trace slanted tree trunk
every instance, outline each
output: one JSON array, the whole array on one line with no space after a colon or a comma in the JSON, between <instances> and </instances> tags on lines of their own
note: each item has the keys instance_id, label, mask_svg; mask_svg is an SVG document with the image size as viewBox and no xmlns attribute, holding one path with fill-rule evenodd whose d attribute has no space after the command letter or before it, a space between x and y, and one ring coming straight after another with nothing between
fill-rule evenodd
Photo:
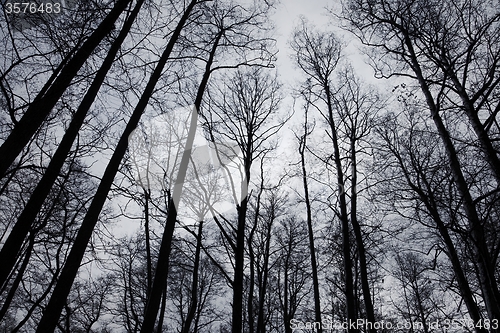
<instances>
[{"instance_id":1,"label":"slanted tree trunk","mask_svg":"<svg viewBox=\"0 0 500 333\"><path fill-rule=\"evenodd\" d=\"M5 242L0 252L0 261L2 264L0 267L0 286L5 282L10 272L13 268L19 251L35 219L59 174L61 169L82 126L89 110L96 97L99 90L124 40L128 34L133 23L141 7L144 0L139 0L110 49L80 105L75 113L71 122L49 164L46 169L44 174L36 187Z\"/></svg>"},{"instance_id":2,"label":"slanted tree trunk","mask_svg":"<svg viewBox=\"0 0 500 333\"><path fill-rule=\"evenodd\" d=\"M469 223L473 251L478 269L479 281L482 290L482 294L490 320L500 317L499 303L496 300L494 287L497 283L492 283L489 264L489 254L486 248L486 243L484 237L484 230L478 215L462 171L458 156L450 136L444 124L429 88L424 78L410 39L407 34L405 37L405 43L408 48L411 55L411 60L412 68L416 75L427 102L431 115L448 156L449 165L458 190L462 197L464 210ZM486 330L480 328L476 328L476 332L485 332ZM496 333L498 330L491 329Z\"/></svg>"},{"instance_id":3,"label":"slanted tree trunk","mask_svg":"<svg viewBox=\"0 0 500 333\"><path fill-rule=\"evenodd\" d=\"M115 22L125 9L131 0L119 0L106 17L62 69L59 74L50 87L45 87L35 98L7 138L0 147L0 174L0 178L4 176L9 167L39 128L59 99L66 90L70 83L82 66L102 40L114 29Z\"/></svg>"},{"instance_id":4,"label":"slanted tree trunk","mask_svg":"<svg viewBox=\"0 0 500 333\"><path fill-rule=\"evenodd\" d=\"M153 282L153 287L148 299L144 317L144 322L141 329L141 333L148 333L153 331L154 326L158 312L162 291L166 286L169 263L169 258L171 250L171 246L177 215L177 208L175 205L178 203L182 193L182 185L184 182L190 157L197 126L197 114L212 71L211 67L215 58L215 54L224 32L222 29L216 36L205 67L205 72L198 88L191 119L187 140L180 164L177 178L172 197L169 201L167 218L163 235ZM183 17L184 22L198 0L193 0L188 7Z\"/></svg>"},{"instance_id":5,"label":"slanted tree trunk","mask_svg":"<svg viewBox=\"0 0 500 333\"><path fill-rule=\"evenodd\" d=\"M51 332L55 329L65 302L77 273L87 245L92 235L95 226L121 162L125 154L128 144L128 139L130 135L136 127L147 105L156 85L162 74L163 69L183 28L185 23L197 1L198 0L192 0L177 25L153 73L150 78L142 95L128 122L126 127L105 170L98 188L76 237L58 281L43 315L36 332L41 333ZM146 332L152 332L154 325L154 319L152 324ZM161 295L162 287L158 292L158 302Z\"/></svg>"},{"instance_id":6,"label":"slanted tree trunk","mask_svg":"<svg viewBox=\"0 0 500 333\"><path fill-rule=\"evenodd\" d=\"M28 245L23 261L20 267L9 291L0 310L0 321L2 320L7 312L10 305L13 299L17 289L22 279L22 277L28 265L31 256L33 252L34 243L35 238L33 233L29 238Z\"/></svg>"}]
</instances>

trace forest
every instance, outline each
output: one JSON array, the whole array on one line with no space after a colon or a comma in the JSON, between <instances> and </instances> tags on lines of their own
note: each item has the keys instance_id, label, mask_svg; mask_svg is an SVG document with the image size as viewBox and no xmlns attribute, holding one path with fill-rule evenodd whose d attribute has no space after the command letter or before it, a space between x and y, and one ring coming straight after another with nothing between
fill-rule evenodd
<instances>
[{"instance_id":1,"label":"forest","mask_svg":"<svg viewBox=\"0 0 500 333\"><path fill-rule=\"evenodd\" d=\"M276 13L288 0L28 0L4 0L0 30L0 332L118 333L123 332L166 333L435 332L500 332L500 123L500 2L496 0L343 0L313 1L307 6L320 6L329 23L324 26L307 17L290 18L294 30L286 37L286 50L278 48ZM294 65L294 78L281 64L286 55Z\"/></svg>"}]
</instances>

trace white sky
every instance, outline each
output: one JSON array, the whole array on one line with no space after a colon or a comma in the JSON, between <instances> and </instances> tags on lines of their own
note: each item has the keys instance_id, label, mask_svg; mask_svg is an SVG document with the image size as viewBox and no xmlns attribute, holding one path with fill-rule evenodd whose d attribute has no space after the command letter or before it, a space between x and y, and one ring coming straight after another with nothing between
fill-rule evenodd
<instances>
[{"instance_id":1,"label":"white sky","mask_svg":"<svg viewBox=\"0 0 500 333\"><path fill-rule=\"evenodd\" d=\"M319 28L326 27L330 19L327 13L326 7L333 0L282 0L272 18L276 26L277 33L275 37L277 40L277 46L279 50L278 57L278 70L280 75L290 84L291 76L298 78L300 74L290 58L291 51L288 44L294 27L299 24L301 15L305 16L310 22L315 24Z\"/></svg>"},{"instance_id":2,"label":"white sky","mask_svg":"<svg viewBox=\"0 0 500 333\"><path fill-rule=\"evenodd\" d=\"M342 30L327 9L335 11L340 11L340 0L282 0L272 18L276 27L277 48L279 49L277 65L280 76L285 84L292 84L301 78L301 74L296 67L290 57L291 51L288 44L294 27L298 25L300 21L300 17L303 16L313 25L320 30L335 31L345 44L344 54L349 60L355 68L358 75L373 83L380 84L380 80L375 79L373 70L365 61L358 50L360 43L346 31Z\"/></svg>"}]
</instances>

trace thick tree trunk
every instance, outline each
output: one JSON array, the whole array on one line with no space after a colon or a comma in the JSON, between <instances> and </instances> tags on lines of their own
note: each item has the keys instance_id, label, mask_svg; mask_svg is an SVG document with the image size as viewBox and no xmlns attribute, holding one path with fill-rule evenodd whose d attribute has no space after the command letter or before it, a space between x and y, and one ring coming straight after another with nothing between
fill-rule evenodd
<instances>
[{"instance_id":1,"label":"thick tree trunk","mask_svg":"<svg viewBox=\"0 0 500 333\"><path fill-rule=\"evenodd\" d=\"M7 138L0 147L0 155L2 158L0 161L0 178L4 176L9 167L39 128L59 99L68 87L71 81L94 50L104 38L107 35L111 32L117 19L125 9L131 0L119 0L107 16L85 42L81 47L61 70L60 74L54 81L50 88L44 88L34 100Z\"/></svg>"},{"instance_id":2,"label":"thick tree trunk","mask_svg":"<svg viewBox=\"0 0 500 333\"><path fill-rule=\"evenodd\" d=\"M168 214L163 235L153 282L152 290L149 296L144 317L144 322L140 333L148 333L153 331L161 297L161 291L165 288L169 265L169 259L171 248L171 244L177 217L177 209L175 205L178 204L182 193L182 186L184 182L190 157L197 125L197 113L200 107L203 96L206 89L211 72L211 67L213 63L216 51L223 34L222 30L216 37L207 61L204 74L198 89L192 113L191 121L186 144L181 160L178 174L172 197L169 202ZM183 17L184 24L197 1L197 0L192 0Z\"/></svg>"},{"instance_id":3,"label":"thick tree trunk","mask_svg":"<svg viewBox=\"0 0 500 333\"><path fill-rule=\"evenodd\" d=\"M162 293L162 296L160 310L156 332L157 333L163 333L163 325L165 314L166 305L167 291L167 287L166 284Z\"/></svg>"},{"instance_id":4,"label":"thick tree trunk","mask_svg":"<svg viewBox=\"0 0 500 333\"><path fill-rule=\"evenodd\" d=\"M473 129L477 136L482 149L489 164L495 176L497 182L497 186L500 186L500 160L496 151L488 134L480 120L473 102L469 97L465 89L456 75L451 69L446 72L451 76L454 85L462 101L463 108Z\"/></svg>"},{"instance_id":5,"label":"thick tree trunk","mask_svg":"<svg viewBox=\"0 0 500 333\"><path fill-rule=\"evenodd\" d=\"M257 333L265 333L266 329L264 317L265 313L265 302L267 293L267 289L269 272L269 264L270 250L271 240L272 224L274 220L274 216L272 216L268 224L266 232L266 238L264 256L263 270L262 274L262 278L259 282L259 305L258 310L257 329Z\"/></svg>"},{"instance_id":6,"label":"thick tree trunk","mask_svg":"<svg viewBox=\"0 0 500 333\"><path fill-rule=\"evenodd\" d=\"M49 164L44 174L36 187L5 242L0 252L0 283L1 286L6 280L15 263L18 253L36 217L60 172L90 108L95 99L100 88L106 76L114 61L115 57L128 33L141 7L144 0L140 0L124 25L117 38L112 44L108 53L83 99Z\"/></svg>"},{"instance_id":7,"label":"thick tree trunk","mask_svg":"<svg viewBox=\"0 0 500 333\"><path fill-rule=\"evenodd\" d=\"M462 197L464 210L468 220L471 239L471 246L473 250L478 271L480 285L482 290L482 294L488 314L490 320L498 319L500 316L499 302L495 299L498 292L495 288L496 284L490 266L490 256L486 247L486 242L484 236L484 230L478 215L464 176L461 167L459 159L453 143L439 113L439 109L436 104L429 88L424 78L413 47L410 37L405 33L405 43L408 48L410 55L411 66L417 77L422 91L426 99L431 115L448 156L450 168L457 188ZM477 332L483 332L485 331L476 327ZM492 330L492 332L498 332L498 330Z\"/></svg>"},{"instance_id":8,"label":"thick tree trunk","mask_svg":"<svg viewBox=\"0 0 500 333\"><path fill-rule=\"evenodd\" d=\"M52 332L56 327L61 311L77 273L87 245L89 241L112 184L128 145L128 139L130 135L136 127L147 105L156 85L162 74L163 69L169 57L185 23L192 9L197 1L193 0L182 17L171 37L169 42L148 82L146 87L123 133L107 166L98 188L77 235L52 296L45 310L37 329L37 333L43 333ZM146 332L152 332L154 325L154 318L152 324ZM160 299L162 287L157 293Z\"/></svg>"},{"instance_id":9,"label":"thick tree trunk","mask_svg":"<svg viewBox=\"0 0 500 333\"><path fill-rule=\"evenodd\" d=\"M452 265L453 271L458 284L460 294L467 308L469 315L474 322L477 323L481 320L481 314L470 287L469 283L463 270L462 265L453 242L449 234L449 232L445 224L442 220L434 204L436 202L432 193L433 192L425 193L411 182L410 178L405 174L408 183L419 196L426 207L436 225L440 235L446 247L447 251L446 253ZM399 163L403 167L403 161L398 157ZM484 330L476 329L476 332L487 332Z\"/></svg>"},{"instance_id":10,"label":"thick tree trunk","mask_svg":"<svg viewBox=\"0 0 500 333\"><path fill-rule=\"evenodd\" d=\"M248 243L249 261L250 274L249 279L249 287L247 303L247 310L249 330L250 333L254 333L254 318L253 314L254 310L253 305L254 298L255 280L255 255L253 245L253 240L254 236L257 226L260 213L260 202L263 189L263 177L261 183L261 188L257 197L257 201L255 211L254 219L252 228L250 231L247 242ZM258 327L257 330L258 333Z\"/></svg>"},{"instance_id":11,"label":"thick tree trunk","mask_svg":"<svg viewBox=\"0 0 500 333\"><path fill-rule=\"evenodd\" d=\"M243 298L244 266L244 254L246 214L247 213L248 199L245 197L238 208L238 218L235 253L235 263L233 283L233 293L232 316L232 333L242 333L243 322L242 318L243 314Z\"/></svg>"}]
</instances>

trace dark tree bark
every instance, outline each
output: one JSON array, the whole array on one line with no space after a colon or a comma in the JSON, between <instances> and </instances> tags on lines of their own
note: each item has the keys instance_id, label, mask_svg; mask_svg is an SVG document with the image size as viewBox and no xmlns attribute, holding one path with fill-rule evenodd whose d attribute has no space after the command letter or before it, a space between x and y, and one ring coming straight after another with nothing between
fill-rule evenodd
<instances>
[{"instance_id":1,"label":"dark tree bark","mask_svg":"<svg viewBox=\"0 0 500 333\"><path fill-rule=\"evenodd\" d=\"M189 333L195 316L198 305L198 291L197 293L198 286L198 282L200 261L201 249L202 245L203 219L200 219L198 226L198 231L196 235L196 246L192 277L191 293L190 304L189 308L183 328L181 332L184 333Z\"/></svg>"},{"instance_id":2,"label":"dark tree bark","mask_svg":"<svg viewBox=\"0 0 500 333\"><path fill-rule=\"evenodd\" d=\"M399 134L394 133L388 127L380 132L392 156L394 156L406 182L411 190L415 192L420 200L425 206L428 213L434 222L441 238L446 247L446 254L451 263L461 296L467 308L469 315L474 322L479 322L482 318L481 313L477 304L463 268L456 246L450 234L447 224L442 218L439 212L440 210L432 188L431 183L426 175L424 166L418 164L418 158L416 157L416 151L400 152L397 147L406 146L400 142ZM405 154L414 154L415 156L411 157L412 161L410 165L414 166L414 170L410 170L407 166L409 162L404 160ZM413 129L410 129L409 136L409 141L414 137ZM476 328L477 332L485 332L487 330ZM409 144L409 150L416 148ZM415 174L414 178L419 180L412 180L412 174Z\"/></svg>"},{"instance_id":3,"label":"dark tree bark","mask_svg":"<svg viewBox=\"0 0 500 333\"><path fill-rule=\"evenodd\" d=\"M315 317L315 321L321 323L321 309L319 287L319 281L317 268L316 253L314 238L314 232L312 218L311 202L309 196L308 180L305 159L305 152L307 145L307 137L311 132L308 127L308 105L305 109L304 134L299 139L299 153L301 157L301 162L302 180L304 192L304 201L306 206L306 210L308 233L309 245L311 260L311 265L314 297ZM322 333L322 329L320 326L318 333Z\"/></svg>"},{"instance_id":4,"label":"dark tree bark","mask_svg":"<svg viewBox=\"0 0 500 333\"><path fill-rule=\"evenodd\" d=\"M373 326L375 322L375 315L369 281L368 266L365 242L363 238L362 229L358 217L358 192L363 190L358 185L358 156L364 152L362 142L367 140L367 137L373 127L378 111L384 107L383 103L376 92L369 91L355 75L352 67L348 66L340 71L337 84L341 87L332 92L332 96L337 114L340 119L340 127L347 145L348 145L346 156L350 164L350 221L354 234L358 256L361 285L367 320L373 324L366 328L369 333L376 333L376 329Z\"/></svg>"},{"instance_id":5,"label":"dark tree bark","mask_svg":"<svg viewBox=\"0 0 500 333\"><path fill-rule=\"evenodd\" d=\"M472 241L472 246L477 264L483 296L490 319L500 318L500 312L498 296L498 289L493 269L490 265L491 261L489 252L486 247L486 242L484 236L484 229L479 217L473 200L463 173L456 149L439 113L439 108L435 102L428 86L423 77L419 62L413 50L413 46L408 36L405 40L411 54L412 68L415 72L425 97L433 120L448 155L450 168L457 187L464 201L464 210L469 221L470 230Z\"/></svg>"},{"instance_id":6,"label":"dark tree bark","mask_svg":"<svg viewBox=\"0 0 500 333\"><path fill-rule=\"evenodd\" d=\"M0 261L2 264L0 267L0 286L5 282L16 261L17 255L38 213L42 206L59 174L61 169L82 126L89 110L96 97L99 90L124 40L128 34L133 23L142 5L143 0L139 0L116 39L111 46L108 53L83 99L74 116L58 147L45 171L43 176L37 185L16 223L12 229L0 252Z\"/></svg>"},{"instance_id":7,"label":"dark tree bark","mask_svg":"<svg viewBox=\"0 0 500 333\"><path fill-rule=\"evenodd\" d=\"M112 30L116 21L125 9L131 0L119 0L103 21L75 53L65 66L61 69L59 74L50 87L44 87L34 100L29 106L25 113L15 126L7 138L0 147L0 155L2 158L0 161L0 178L4 176L7 170L47 117L59 99L68 87L71 81L97 46Z\"/></svg>"},{"instance_id":8,"label":"dark tree bark","mask_svg":"<svg viewBox=\"0 0 500 333\"><path fill-rule=\"evenodd\" d=\"M353 269L353 259L351 253L353 247L350 240L351 234L346 189L346 178L344 172L339 142L339 130L334 118L335 106L333 92L330 86L332 75L340 58L340 44L332 33L313 33L304 21L302 27L295 32L292 47L296 53L296 61L300 68L307 76L306 91L322 101L326 107L326 111L319 111L329 127L328 134L333 150L332 156L336 174L338 194L338 207L331 207L340 221L342 237L342 246L344 277L344 285L347 322L356 322L357 314ZM310 96L305 96L307 103L315 104L311 100ZM353 332L359 331L349 326L348 331ZM320 110L320 106L315 106Z\"/></svg>"},{"instance_id":9,"label":"dark tree bark","mask_svg":"<svg viewBox=\"0 0 500 333\"><path fill-rule=\"evenodd\" d=\"M281 99L279 92L280 85L275 78L265 74L263 68L253 68L246 72L238 72L231 83L227 82L223 86L227 90L226 97L219 100L213 99L213 106L209 121L219 121L224 122L224 126L216 129L210 128L211 141L216 142L216 134L237 144L242 154L241 165L241 179L239 191L241 200L240 205L236 204L237 216L236 227L232 227L236 239L232 247L234 254L234 264L232 316L232 332L237 333L243 332L244 265L246 221L248 208L247 186L250 181L252 164L256 159L272 148L268 148L264 145L286 122L280 122L269 124L276 113L278 105ZM232 244L232 239L228 239L228 242Z\"/></svg>"},{"instance_id":10,"label":"dark tree bark","mask_svg":"<svg viewBox=\"0 0 500 333\"><path fill-rule=\"evenodd\" d=\"M177 209L176 204L178 204L182 193L182 186L184 182L189 162L197 124L198 111L201 105L202 99L207 86L210 75L212 71L212 65L219 43L224 31L222 30L216 36L205 67L205 72L198 88L190 123L189 131L185 147L179 167L179 171L173 193L168 206L169 208L157 263L151 294L149 295L144 317L144 322L140 333L147 333L153 331L154 326L158 312L161 296L161 292L166 286L167 276L169 264L169 258L171 250L171 244L177 216ZM193 0L190 5L186 10L183 18L185 21L197 1Z\"/></svg>"},{"instance_id":11,"label":"dark tree bark","mask_svg":"<svg viewBox=\"0 0 500 333\"><path fill-rule=\"evenodd\" d=\"M35 240L34 235L29 237L28 245L25 256L21 265L18 270L16 278L15 278L9 291L0 310L0 321L3 319L7 312L11 303L14 298L14 295L20 283L21 283L22 277L25 271L33 251L33 248Z\"/></svg>"},{"instance_id":12,"label":"dark tree bark","mask_svg":"<svg viewBox=\"0 0 500 333\"><path fill-rule=\"evenodd\" d=\"M488 249L489 244L485 230L485 221L481 219L477 206L465 177L465 172L453 140L443 118L449 103L454 106L461 104L455 102L457 95L478 139L485 158L498 181L499 166L497 152L493 150L484 130L475 118L479 109L473 109L472 102L482 100L478 105L484 105L490 97L492 103L498 103L492 94L499 82L494 70L498 65L498 8L480 1L466 2L463 10L454 2L434 3L430 1L417 2L405 1L401 2L385 1L378 3L363 0L347 1L345 8L345 17L349 23L352 31L359 36L363 43L377 50L381 56L388 58L392 61L378 61L383 76L397 75L410 77L417 82L448 158L448 164L462 203L462 207L468 223L468 239L489 319L498 319L500 312L500 294L495 273L497 255ZM478 89L472 99L466 96L465 85L468 79L470 90ZM457 72L463 72L462 79L458 79ZM393 68L391 64L397 64L398 68ZM460 40L460 44L455 44L455 40ZM497 110L491 116L496 117ZM476 51L482 55L474 55Z\"/></svg>"},{"instance_id":13,"label":"dark tree bark","mask_svg":"<svg viewBox=\"0 0 500 333\"><path fill-rule=\"evenodd\" d=\"M264 177L262 173L261 174L262 176L260 185L260 189L256 199L256 204L254 209L253 224L249 234L247 242L248 244L250 276L249 277L249 287L247 303L247 314L248 318L249 332L254 332L254 301L255 279L255 269L257 264L255 257L255 251L253 245L254 236L256 231L260 215L260 211L261 199L263 191L264 183ZM259 325L257 325L257 332L259 332ZM262 163L261 165L261 171L262 169ZM257 310L260 311L260 308ZM260 304L260 298L259 301Z\"/></svg>"},{"instance_id":14,"label":"dark tree bark","mask_svg":"<svg viewBox=\"0 0 500 333\"><path fill-rule=\"evenodd\" d=\"M37 329L38 333L52 332L56 326L63 307L77 273L86 248L105 202L110 189L121 162L125 154L128 144L128 139L130 135L136 127L154 91L156 85L162 74L163 69L170 56L174 46L178 39L186 21L198 0L193 0L186 9L183 15L179 21L165 49L156 66L138 103L133 112L109 162L103 175L97 191L84 219L60 276L59 280L55 287L50 300L45 310ZM147 332L152 332L154 325L154 318L152 325ZM157 295L161 296L161 288Z\"/></svg>"},{"instance_id":15,"label":"dark tree bark","mask_svg":"<svg viewBox=\"0 0 500 333\"><path fill-rule=\"evenodd\" d=\"M323 88L326 95L328 112L328 123L330 127L330 134L333 146L334 162L336 167L337 177L337 183L339 190L339 203L340 213L338 216L341 222L342 236L342 246L344 271L345 285L347 323L356 322L357 316L353 278L353 267L351 255L350 232L349 219L347 210L346 187L341 158L339 145L337 128L333 116L333 104L331 100L331 91L328 83L326 81ZM358 330L350 327L349 326L348 332L358 332Z\"/></svg>"}]
</instances>

